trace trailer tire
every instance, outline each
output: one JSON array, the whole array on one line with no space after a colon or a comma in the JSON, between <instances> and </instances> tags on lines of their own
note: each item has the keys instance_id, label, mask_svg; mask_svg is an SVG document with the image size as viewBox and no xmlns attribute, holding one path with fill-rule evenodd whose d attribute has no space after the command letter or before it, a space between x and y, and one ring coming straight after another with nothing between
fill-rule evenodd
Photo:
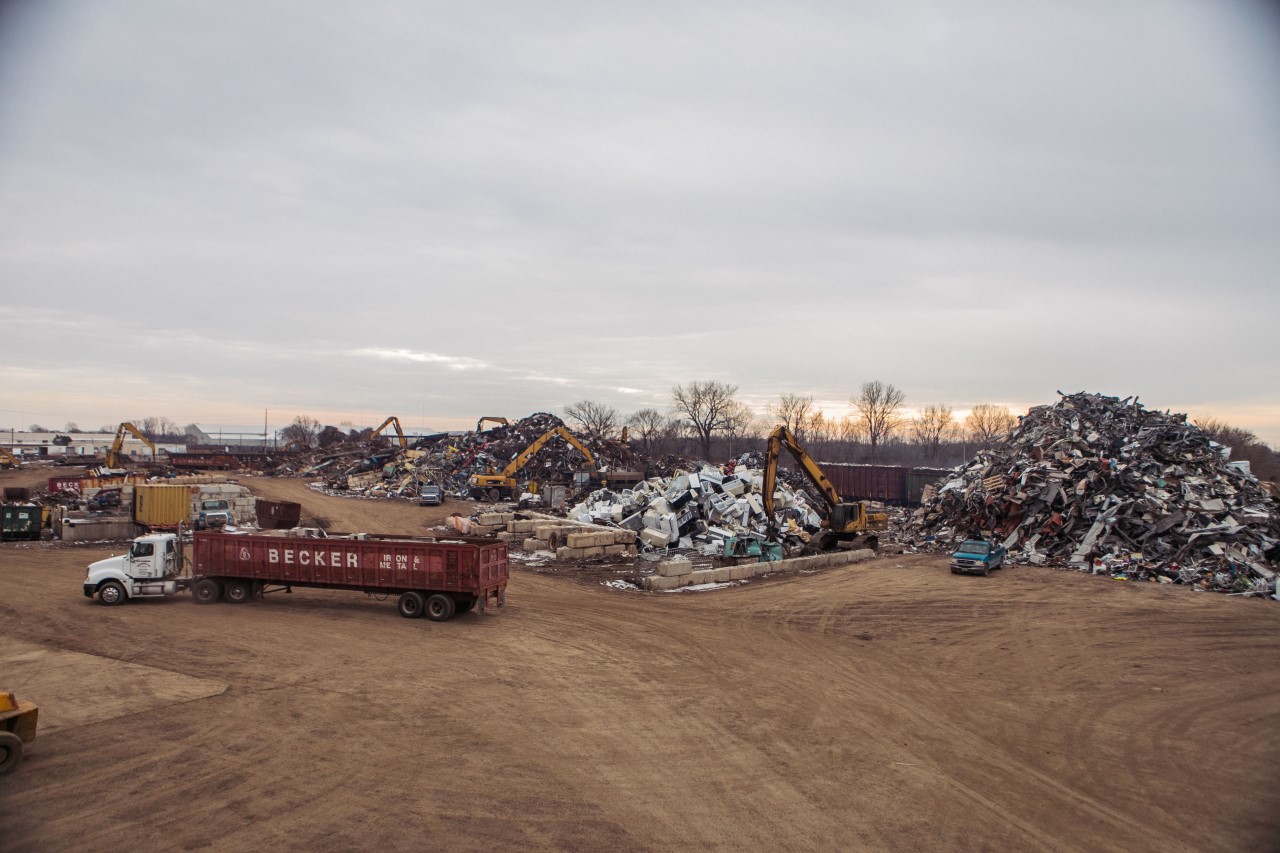
<instances>
[{"instance_id":1,"label":"trailer tire","mask_svg":"<svg viewBox=\"0 0 1280 853\"><path fill-rule=\"evenodd\" d=\"M222 594L222 590L218 582L211 578L204 578L197 582L192 588L193 598L197 604L210 604L215 602L221 598Z\"/></svg>"},{"instance_id":2,"label":"trailer tire","mask_svg":"<svg viewBox=\"0 0 1280 853\"><path fill-rule=\"evenodd\" d=\"M425 605L425 614L430 621L444 621L454 616L455 608L453 599L446 595L438 593L427 598Z\"/></svg>"},{"instance_id":3,"label":"trailer tire","mask_svg":"<svg viewBox=\"0 0 1280 853\"><path fill-rule=\"evenodd\" d=\"M397 604L397 610L402 617L409 618L420 618L423 614L426 606L425 597L419 592L411 591L402 594L399 598Z\"/></svg>"},{"instance_id":4,"label":"trailer tire","mask_svg":"<svg viewBox=\"0 0 1280 853\"><path fill-rule=\"evenodd\" d=\"M113 606L121 604L127 599L126 592L122 584L116 581L108 581L99 586L98 591L98 597L99 603L105 606Z\"/></svg>"},{"instance_id":5,"label":"trailer tire","mask_svg":"<svg viewBox=\"0 0 1280 853\"><path fill-rule=\"evenodd\" d=\"M455 615L463 614L472 610L476 604L476 598L469 596L464 596L455 599Z\"/></svg>"},{"instance_id":6,"label":"trailer tire","mask_svg":"<svg viewBox=\"0 0 1280 853\"><path fill-rule=\"evenodd\" d=\"M247 602L252 596L252 592L250 584L239 580L230 580L224 585L223 594L226 601L237 604Z\"/></svg>"},{"instance_id":7,"label":"trailer tire","mask_svg":"<svg viewBox=\"0 0 1280 853\"><path fill-rule=\"evenodd\" d=\"M16 734L6 731L0 731L0 776L6 775L14 770L21 761L23 754L23 742Z\"/></svg>"}]
</instances>

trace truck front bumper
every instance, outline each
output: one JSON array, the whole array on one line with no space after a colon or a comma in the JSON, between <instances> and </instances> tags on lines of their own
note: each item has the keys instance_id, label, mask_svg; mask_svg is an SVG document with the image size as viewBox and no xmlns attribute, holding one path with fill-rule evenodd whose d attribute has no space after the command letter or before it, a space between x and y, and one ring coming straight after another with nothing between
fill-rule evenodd
<instances>
[{"instance_id":1,"label":"truck front bumper","mask_svg":"<svg viewBox=\"0 0 1280 853\"><path fill-rule=\"evenodd\" d=\"M85 583L83 586L84 595L89 598L93 598L96 592L96 588L94 584L89 583Z\"/></svg>"}]
</instances>

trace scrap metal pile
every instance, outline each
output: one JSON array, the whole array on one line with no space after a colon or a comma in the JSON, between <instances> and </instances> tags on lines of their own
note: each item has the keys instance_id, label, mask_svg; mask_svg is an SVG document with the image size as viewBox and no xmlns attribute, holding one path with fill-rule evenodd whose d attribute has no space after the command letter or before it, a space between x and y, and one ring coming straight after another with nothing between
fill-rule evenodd
<instances>
[{"instance_id":1,"label":"scrap metal pile","mask_svg":"<svg viewBox=\"0 0 1280 853\"><path fill-rule=\"evenodd\" d=\"M544 434L565 424L560 418L548 413L536 413L509 425L497 426L487 430L436 436L416 442L408 451L372 449L353 458L351 452L327 458L303 473L325 475L330 486L372 494L416 496L418 483L433 483L453 497L467 497L471 475L497 472ZM566 483L586 465L584 457L575 449L557 440L542 450L520 469L518 478L543 483ZM629 448L619 442L595 439L576 433L575 437L592 453L596 468L602 472L628 468L636 462Z\"/></svg>"},{"instance_id":2,"label":"scrap metal pile","mask_svg":"<svg viewBox=\"0 0 1280 853\"><path fill-rule=\"evenodd\" d=\"M725 543L736 536L764 540L768 522L761 497L763 473L760 467L748 467L752 462L763 463L762 455L754 452L721 467L703 463L669 477L654 477L623 490L599 489L568 511L568 518L579 522L612 525L636 532L639 546L645 550L676 548L696 549L708 555L723 554ZM811 508L807 494L781 481L777 482L775 510L778 514L784 547L801 547L821 525L821 516Z\"/></svg>"},{"instance_id":3,"label":"scrap metal pile","mask_svg":"<svg viewBox=\"0 0 1280 853\"><path fill-rule=\"evenodd\" d=\"M1262 595L1273 590L1280 551L1280 514L1276 502L1246 468L1229 463L1229 449L1217 444L1183 415L1146 410L1136 399L1081 393L1065 395L1055 404L1031 408L1014 433L926 491L925 501L903 530L905 542L944 544L983 534L1003 541L1015 561L1069 566L1121 578L1182 583L1221 591Z\"/></svg>"}]
</instances>

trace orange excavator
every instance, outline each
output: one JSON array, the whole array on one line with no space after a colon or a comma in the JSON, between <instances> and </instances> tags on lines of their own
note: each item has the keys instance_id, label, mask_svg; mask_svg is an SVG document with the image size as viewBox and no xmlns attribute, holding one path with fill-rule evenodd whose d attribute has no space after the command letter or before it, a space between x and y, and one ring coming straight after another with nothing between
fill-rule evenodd
<instances>
[{"instance_id":1,"label":"orange excavator","mask_svg":"<svg viewBox=\"0 0 1280 853\"><path fill-rule=\"evenodd\" d=\"M403 449L408 447L408 442L397 417L395 416L390 416L372 432L370 439L375 438L381 434L389 425L393 426L397 435L399 446Z\"/></svg>"},{"instance_id":2,"label":"orange excavator","mask_svg":"<svg viewBox=\"0 0 1280 853\"><path fill-rule=\"evenodd\" d=\"M777 541L778 530L775 513L774 498L778 460L782 448L786 448L794 458L799 468L816 488L826 504L826 513L821 530L810 539L809 549L828 550L835 547L878 548L878 536L874 533L888 529L888 516L884 512L869 512L869 502L843 503L838 492L819 466L800 445L795 437L785 425L779 425L769 434L762 489L763 509L768 519L767 541Z\"/></svg>"},{"instance_id":3,"label":"orange excavator","mask_svg":"<svg viewBox=\"0 0 1280 853\"><path fill-rule=\"evenodd\" d=\"M546 432L510 461L500 473L492 474L475 474L470 477L469 483L471 498L478 500L488 500L493 502L512 499L519 496L515 493L519 486L513 476L523 467L544 447L555 438L560 437L582 454L592 472L593 480L599 476L595 472L595 460L590 452L567 428L560 426Z\"/></svg>"},{"instance_id":4,"label":"orange excavator","mask_svg":"<svg viewBox=\"0 0 1280 853\"><path fill-rule=\"evenodd\" d=\"M131 433L151 450L153 462L156 454L156 448L153 442L130 422L122 422L118 428L112 445L106 454L105 467L111 469L118 467L119 459L126 432Z\"/></svg>"},{"instance_id":5,"label":"orange excavator","mask_svg":"<svg viewBox=\"0 0 1280 853\"><path fill-rule=\"evenodd\" d=\"M476 432L482 432L485 422L497 424L503 426L509 426L510 422L507 418L490 416L484 416L479 419L477 423Z\"/></svg>"}]
</instances>

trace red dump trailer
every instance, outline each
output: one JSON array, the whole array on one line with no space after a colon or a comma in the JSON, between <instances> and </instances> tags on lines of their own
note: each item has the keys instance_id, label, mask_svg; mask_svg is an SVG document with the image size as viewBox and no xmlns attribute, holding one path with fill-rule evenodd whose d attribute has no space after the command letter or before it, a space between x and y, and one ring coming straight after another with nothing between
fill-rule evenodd
<instances>
[{"instance_id":1,"label":"red dump trailer","mask_svg":"<svg viewBox=\"0 0 1280 853\"><path fill-rule=\"evenodd\" d=\"M397 610L409 619L423 615L438 622L476 607L482 613L488 605L504 606L509 571L508 546L499 540L460 537L443 540L373 536L305 538L273 534L245 534L198 531L194 536L190 586L196 602L206 604L222 599L241 604L271 591L301 587L344 589L398 597Z\"/></svg>"}]
</instances>

